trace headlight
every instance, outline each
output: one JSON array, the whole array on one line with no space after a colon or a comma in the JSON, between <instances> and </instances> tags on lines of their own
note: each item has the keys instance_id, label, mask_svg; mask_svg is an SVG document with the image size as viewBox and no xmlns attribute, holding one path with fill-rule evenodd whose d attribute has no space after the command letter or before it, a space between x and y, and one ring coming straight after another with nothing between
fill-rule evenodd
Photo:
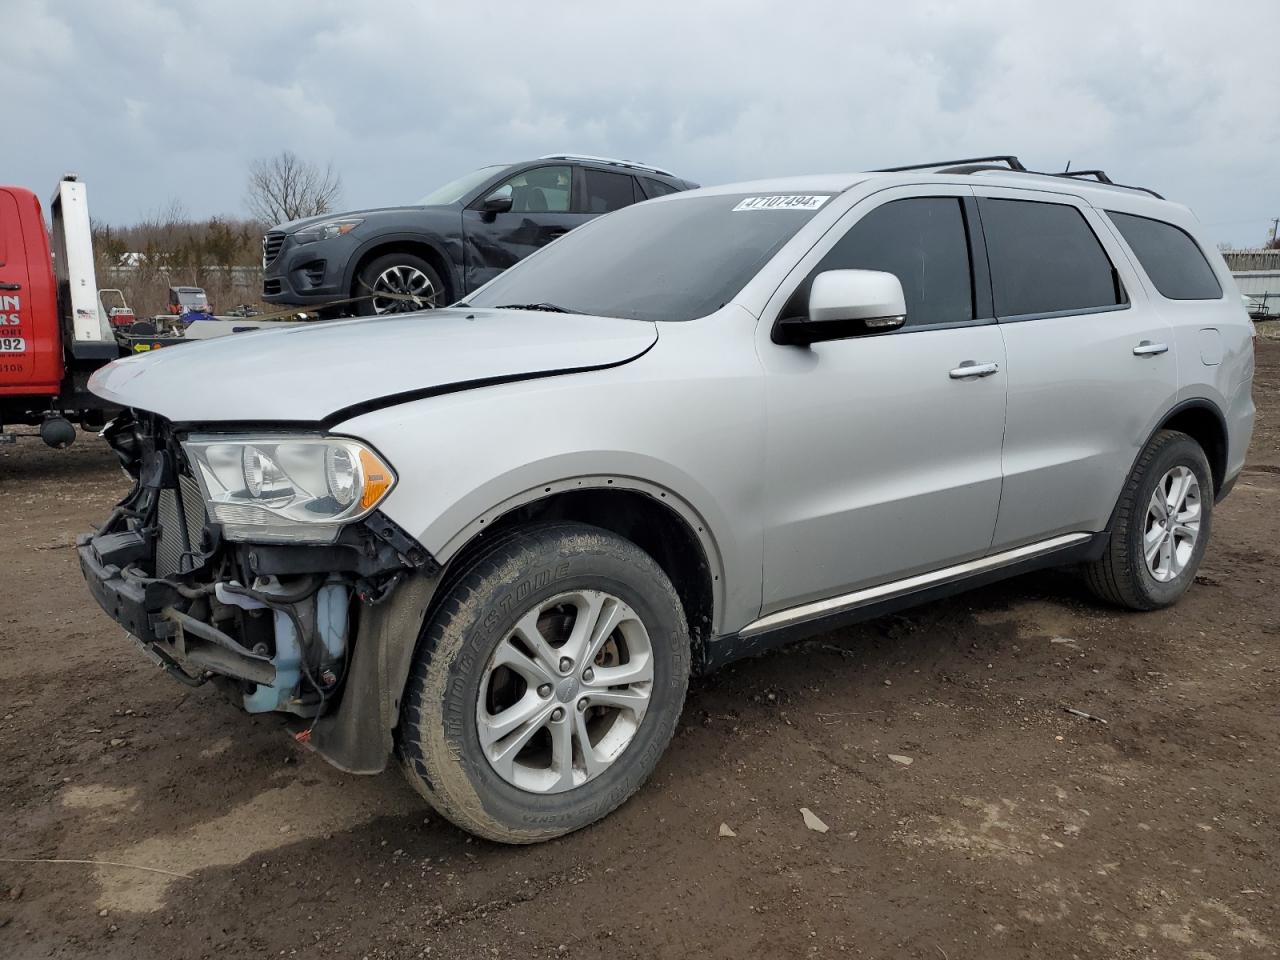
<instances>
[{"instance_id":1,"label":"headlight","mask_svg":"<svg viewBox=\"0 0 1280 960\"><path fill-rule=\"evenodd\" d=\"M304 244L334 238L348 233L364 221L359 218L348 218L346 219L336 219L309 226L294 234L295 243Z\"/></svg>"},{"instance_id":2,"label":"headlight","mask_svg":"<svg viewBox=\"0 0 1280 960\"><path fill-rule=\"evenodd\" d=\"M202 487L211 520L222 524L224 534L229 540L326 543L334 541L341 527L370 513L385 497L396 481L394 472L372 450L355 440L337 437L265 435L258 437L193 436L183 446Z\"/></svg>"}]
</instances>

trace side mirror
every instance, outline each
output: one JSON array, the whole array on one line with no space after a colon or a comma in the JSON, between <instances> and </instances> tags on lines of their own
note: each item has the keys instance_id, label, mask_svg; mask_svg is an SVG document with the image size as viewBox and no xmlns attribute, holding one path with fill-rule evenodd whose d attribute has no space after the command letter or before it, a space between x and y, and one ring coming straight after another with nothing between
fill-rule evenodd
<instances>
[{"instance_id":1,"label":"side mirror","mask_svg":"<svg viewBox=\"0 0 1280 960\"><path fill-rule=\"evenodd\" d=\"M486 198L482 203L480 208L482 212L490 214L505 213L511 211L513 204L513 200L511 194L505 195L492 195Z\"/></svg>"},{"instance_id":2,"label":"side mirror","mask_svg":"<svg viewBox=\"0 0 1280 960\"><path fill-rule=\"evenodd\" d=\"M814 278L810 290L807 316L783 318L775 327L773 338L776 343L806 346L813 343L883 332L901 327L906 319L905 299L900 281L894 274L877 271L845 269L825 271Z\"/></svg>"}]
</instances>

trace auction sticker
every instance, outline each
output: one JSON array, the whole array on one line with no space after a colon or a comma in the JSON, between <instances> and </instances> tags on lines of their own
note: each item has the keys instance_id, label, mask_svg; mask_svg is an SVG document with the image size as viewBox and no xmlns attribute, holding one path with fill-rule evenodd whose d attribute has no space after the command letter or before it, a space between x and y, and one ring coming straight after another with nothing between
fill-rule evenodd
<instances>
[{"instance_id":1,"label":"auction sticker","mask_svg":"<svg viewBox=\"0 0 1280 960\"><path fill-rule=\"evenodd\" d=\"M829 195L771 195L773 196L748 197L742 200L734 207L732 212L739 212L765 210L817 210L829 199Z\"/></svg>"}]
</instances>

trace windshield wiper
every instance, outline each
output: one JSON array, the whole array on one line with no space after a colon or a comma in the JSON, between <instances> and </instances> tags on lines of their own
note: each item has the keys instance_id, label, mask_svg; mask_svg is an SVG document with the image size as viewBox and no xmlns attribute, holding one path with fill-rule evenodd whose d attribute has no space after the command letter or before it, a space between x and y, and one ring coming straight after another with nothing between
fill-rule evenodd
<instances>
[{"instance_id":1,"label":"windshield wiper","mask_svg":"<svg viewBox=\"0 0 1280 960\"><path fill-rule=\"evenodd\" d=\"M569 314L579 314L582 312L563 307L553 303L545 302L525 304L513 304L499 305L496 309L514 309L560 313Z\"/></svg>"}]
</instances>

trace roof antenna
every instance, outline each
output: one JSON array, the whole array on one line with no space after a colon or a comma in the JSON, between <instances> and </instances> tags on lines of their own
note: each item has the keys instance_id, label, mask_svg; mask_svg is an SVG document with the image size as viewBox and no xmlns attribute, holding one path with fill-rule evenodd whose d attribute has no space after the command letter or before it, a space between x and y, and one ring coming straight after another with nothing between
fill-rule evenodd
<instances>
[{"instance_id":1,"label":"roof antenna","mask_svg":"<svg viewBox=\"0 0 1280 960\"><path fill-rule=\"evenodd\" d=\"M1068 160L1064 173L1069 173L1070 171L1071 162L1072 161Z\"/></svg>"}]
</instances>

